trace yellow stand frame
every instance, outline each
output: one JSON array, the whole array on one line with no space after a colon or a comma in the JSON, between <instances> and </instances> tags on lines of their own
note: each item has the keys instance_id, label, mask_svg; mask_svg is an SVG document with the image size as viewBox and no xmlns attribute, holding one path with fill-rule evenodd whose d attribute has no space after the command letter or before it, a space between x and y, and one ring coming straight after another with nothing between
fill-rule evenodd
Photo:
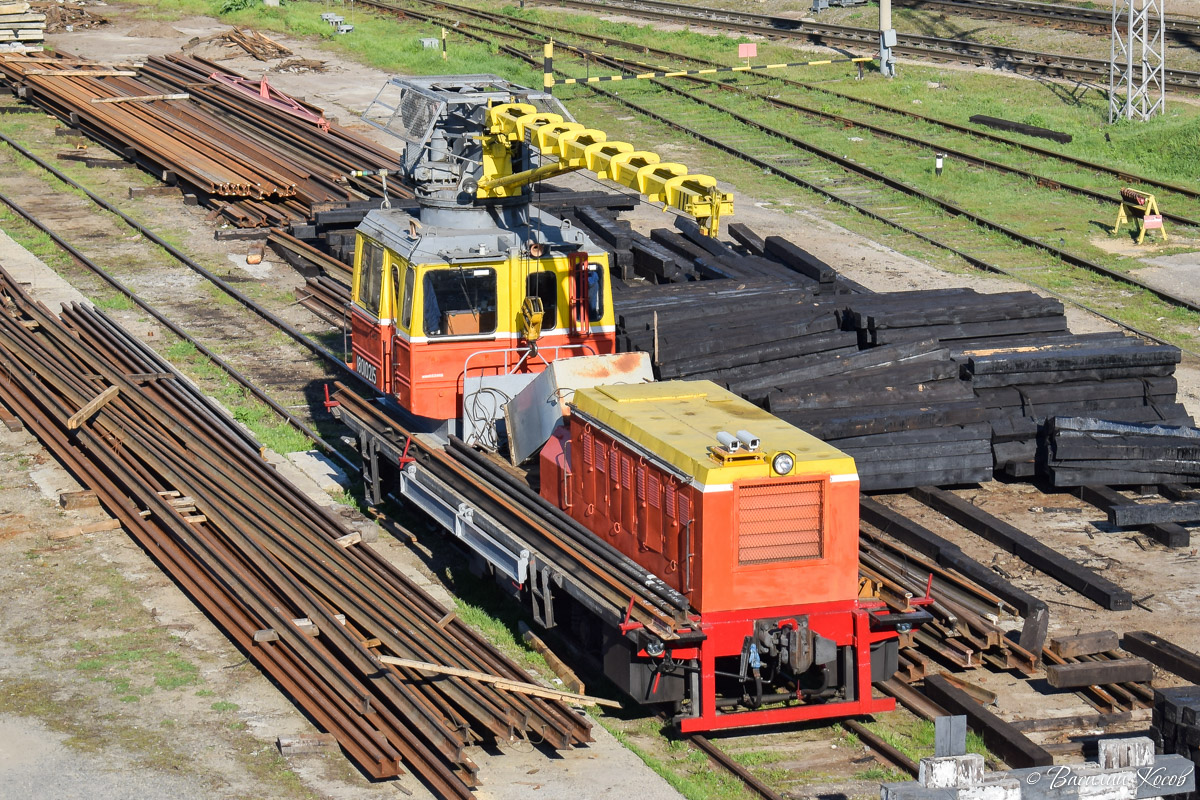
<instances>
[{"instance_id":1,"label":"yellow stand frame","mask_svg":"<svg viewBox=\"0 0 1200 800\"><path fill-rule=\"evenodd\" d=\"M1122 224L1136 225L1138 233L1136 241L1138 245L1142 244L1148 230L1158 230L1164 243L1168 240L1162 215L1158 208L1154 195L1125 189L1122 193L1122 200L1115 225L1112 230L1113 236L1118 233ZM1140 204L1129 199L1130 195L1144 201Z\"/></svg>"}]
</instances>

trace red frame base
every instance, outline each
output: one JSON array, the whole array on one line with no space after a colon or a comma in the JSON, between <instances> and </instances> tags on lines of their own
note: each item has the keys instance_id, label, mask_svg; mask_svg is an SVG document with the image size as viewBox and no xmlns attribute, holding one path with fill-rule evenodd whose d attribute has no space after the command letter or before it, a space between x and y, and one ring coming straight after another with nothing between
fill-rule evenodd
<instances>
[{"instance_id":1,"label":"red frame base","mask_svg":"<svg viewBox=\"0 0 1200 800\"><path fill-rule=\"evenodd\" d=\"M852 717L895 709L895 699L888 697L873 698L871 679L871 645L896 637L893 631L870 631L869 611L878 604L856 601L839 602L704 615L700 625L708 637L700 646L701 681L700 716L681 718L680 731L687 733L782 724L819 719ZM716 709L716 658L740 654L744 638L752 632L754 620L807 615L812 629L823 636L834 640L838 646L853 646L855 650L855 672L856 700L825 703L803 703L761 710L721 712Z\"/></svg>"}]
</instances>

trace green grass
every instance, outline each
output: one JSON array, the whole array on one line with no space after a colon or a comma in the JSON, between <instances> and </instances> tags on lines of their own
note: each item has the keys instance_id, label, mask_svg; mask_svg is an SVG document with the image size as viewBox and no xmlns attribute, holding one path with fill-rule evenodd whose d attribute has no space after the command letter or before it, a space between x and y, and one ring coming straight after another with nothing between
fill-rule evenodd
<instances>
[{"instance_id":1,"label":"green grass","mask_svg":"<svg viewBox=\"0 0 1200 800\"><path fill-rule=\"evenodd\" d=\"M934 722L917 718L909 714L900 712L890 712L879 716L873 721L864 723L871 731L915 762L919 762L921 758L930 757L934 752ZM991 764L997 763L997 759L989 752L980 735L968 730L966 743L968 752L980 754Z\"/></svg>"},{"instance_id":2,"label":"green grass","mask_svg":"<svg viewBox=\"0 0 1200 800\"><path fill-rule=\"evenodd\" d=\"M211 704L210 708L215 711L220 712L231 712L239 710L240 706L236 703L225 701L218 701Z\"/></svg>"},{"instance_id":3,"label":"green grass","mask_svg":"<svg viewBox=\"0 0 1200 800\"><path fill-rule=\"evenodd\" d=\"M122 311L135 309L136 305L126 295L113 293L104 296L92 298L95 305L99 308L108 311L120 310Z\"/></svg>"},{"instance_id":4,"label":"green grass","mask_svg":"<svg viewBox=\"0 0 1200 800\"><path fill-rule=\"evenodd\" d=\"M678 792L690 800L743 800L751 796L737 777L723 770L713 768L706 755L696 750L677 751L664 756L656 755L632 740L627 733L601 716L600 721L624 747L631 751Z\"/></svg>"},{"instance_id":5,"label":"green grass","mask_svg":"<svg viewBox=\"0 0 1200 800\"><path fill-rule=\"evenodd\" d=\"M255 398L243 387L232 380L226 372L205 356L190 342L178 339L164 349L164 356L175 366L198 382L202 389L228 409L234 418L247 426L262 445L282 454L310 449L312 444L308 437L280 418L274 410Z\"/></svg>"}]
</instances>

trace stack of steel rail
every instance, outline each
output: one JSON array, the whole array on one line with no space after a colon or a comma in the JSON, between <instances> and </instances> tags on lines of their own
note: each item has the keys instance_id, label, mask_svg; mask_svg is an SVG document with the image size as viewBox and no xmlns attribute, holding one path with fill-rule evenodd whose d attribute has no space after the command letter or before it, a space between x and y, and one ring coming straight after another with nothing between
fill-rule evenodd
<instances>
[{"instance_id":1,"label":"stack of steel rail","mask_svg":"<svg viewBox=\"0 0 1200 800\"><path fill-rule=\"evenodd\" d=\"M495 520L503 529L515 533L529 552L530 590L539 591L548 604L552 585L563 590L614 626L623 623L643 626L663 640L680 639L679 630L692 627L687 598L540 497L503 465L454 438L447 447L406 431L395 417L338 383L335 399L360 424L371 427L382 440L394 442L396 452L383 454L408 459L407 469L424 469L437 480L454 486L469 498L473 508Z\"/></svg>"},{"instance_id":2,"label":"stack of steel rail","mask_svg":"<svg viewBox=\"0 0 1200 800\"><path fill-rule=\"evenodd\" d=\"M333 734L350 758L372 777L396 776L404 763L441 797L470 798L477 768L463 750L475 742L528 735L560 749L590 740L588 723L561 703L499 689L489 683L386 666L379 657L391 655L528 682L528 676L346 529L329 510L315 504L264 461L249 436L165 362L93 308L74 304L59 319L29 297L0 269L0 403L13 410L208 615L316 723ZM192 499L199 514L183 515L169 501L177 492Z\"/></svg>"},{"instance_id":3,"label":"stack of steel rail","mask_svg":"<svg viewBox=\"0 0 1200 800\"><path fill-rule=\"evenodd\" d=\"M1001 617L1019 617L1018 610L1002 598L957 572L904 548L889 537L863 530L860 541L860 574L879 584L882 599L895 611L904 611L913 596L919 597L929 590L934 600L926 609L933 615L933 620L905 638L902 658L908 679L923 677L926 661L913 648L918 648L960 669L973 669L989 665L1002 670L1015 669L1030 675L1037 669L1037 656L1007 638L1005 630L999 626Z\"/></svg>"},{"instance_id":4,"label":"stack of steel rail","mask_svg":"<svg viewBox=\"0 0 1200 800\"><path fill-rule=\"evenodd\" d=\"M350 177L354 170L396 169L400 156L335 124L326 124L318 109L301 105L292 110L276 100L246 90L255 88L239 75L224 75L221 67L203 60L179 57L153 57L135 69L118 68L65 56L35 60L0 56L0 73L22 96L169 182L180 180L233 222L242 226L285 226L310 221L315 207L384 197L379 177Z\"/></svg>"}]
</instances>

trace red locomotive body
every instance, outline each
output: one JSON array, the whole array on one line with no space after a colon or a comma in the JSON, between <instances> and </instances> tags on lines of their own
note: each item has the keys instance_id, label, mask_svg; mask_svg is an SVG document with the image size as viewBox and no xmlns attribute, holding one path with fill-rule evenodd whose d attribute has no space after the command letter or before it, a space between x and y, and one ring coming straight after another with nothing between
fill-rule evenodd
<instances>
[{"instance_id":1,"label":"red locomotive body","mask_svg":"<svg viewBox=\"0 0 1200 800\"><path fill-rule=\"evenodd\" d=\"M896 635L887 625L872 625L879 601L859 599L858 552L858 478L851 458L709 382L669 382L607 386L576 392L569 424L542 449L541 478L542 496L688 597L705 637L699 645L672 648L670 643L654 643L633 656L650 675L648 696L653 699L664 675L691 667L699 677L699 703L694 698L679 719L682 731L695 731L859 714L892 709L892 699L871 697L871 678L895 671ZM718 441L718 431L734 423L747 429ZM751 710L730 713L737 705Z\"/></svg>"}]
</instances>

